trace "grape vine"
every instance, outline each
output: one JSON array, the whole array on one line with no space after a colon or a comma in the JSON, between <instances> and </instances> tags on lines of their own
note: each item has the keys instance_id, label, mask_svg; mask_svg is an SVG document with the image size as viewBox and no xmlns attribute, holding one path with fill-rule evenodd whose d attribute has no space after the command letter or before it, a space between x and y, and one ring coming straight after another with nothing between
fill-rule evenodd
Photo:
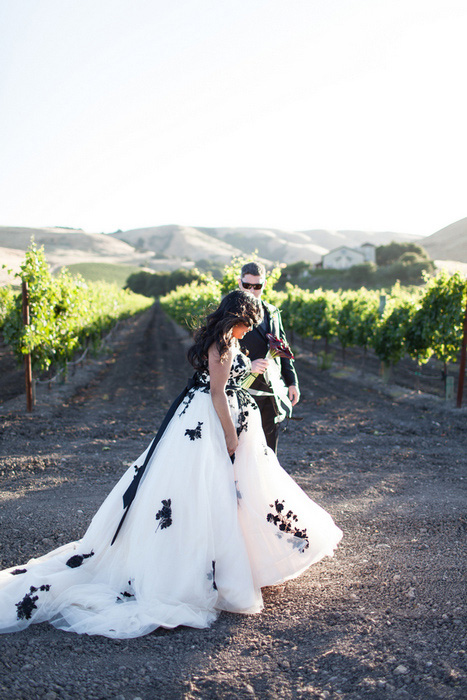
<instances>
[{"instance_id":1,"label":"grape vine","mask_svg":"<svg viewBox=\"0 0 467 700\"><path fill-rule=\"evenodd\" d=\"M285 290L277 293L272 287L276 274L269 281L263 298L280 307L285 327L300 336L326 340L326 346L333 338L339 341L344 353L346 348L354 346L373 349L378 358L387 365L394 365L407 354L421 364L426 362L434 355L444 363L455 361L460 350L462 339L462 326L467 300L467 281L459 272L452 275L442 272L427 281L425 288L403 289L398 283L383 295L384 305L380 292L364 289L337 292L320 289L311 291L287 284ZM220 283L209 278L179 288L162 298L161 303L165 311L180 324L192 329L197 325L211 307L215 307L223 294L236 287L241 259L226 267L224 278Z\"/></svg>"},{"instance_id":2,"label":"grape vine","mask_svg":"<svg viewBox=\"0 0 467 700\"><path fill-rule=\"evenodd\" d=\"M95 349L100 345L102 334L120 319L141 311L152 304L152 299L120 289L116 286L105 283L88 284L80 277L73 277L64 269L55 278L51 273L42 248L38 250L33 242L28 250L18 276L28 285L30 324L25 326L23 322L21 293L16 293L10 288L2 288L0 295L0 326L5 341L12 349L18 360L31 353L32 367L37 372L52 367L64 367L77 351L88 345Z\"/></svg>"}]
</instances>

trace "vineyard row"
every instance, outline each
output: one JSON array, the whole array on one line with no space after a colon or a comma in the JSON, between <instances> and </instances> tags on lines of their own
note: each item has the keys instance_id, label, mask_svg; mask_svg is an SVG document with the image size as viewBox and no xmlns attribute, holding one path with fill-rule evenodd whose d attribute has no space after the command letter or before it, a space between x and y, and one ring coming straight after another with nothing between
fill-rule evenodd
<instances>
[{"instance_id":1,"label":"vineyard row","mask_svg":"<svg viewBox=\"0 0 467 700\"><path fill-rule=\"evenodd\" d=\"M420 364L425 363L434 355L445 364L455 361L461 348L467 301L467 281L459 272L451 275L442 272L428 280L424 288L409 292L396 285L385 294L365 289L337 292L319 289L312 292L290 285L282 292L276 292L271 285L265 288L264 298L280 308L285 327L300 336L329 341L337 339L344 351L348 347L372 348L379 359L388 365L393 365L407 355ZM225 290L225 283L207 279L180 287L161 298L161 306L176 322L189 329L196 327L209 309L216 306Z\"/></svg>"},{"instance_id":2,"label":"vineyard row","mask_svg":"<svg viewBox=\"0 0 467 700\"><path fill-rule=\"evenodd\" d=\"M29 322L25 325L23 314L23 295L10 287L0 287L0 327L4 340L12 349L18 360L30 355L33 370L42 371L52 366L56 368L66 368L66 363L72 360L76 352L88 347L95 351L99 346L103 335L119 320L144 310L152 304L153 300L106 283L86 283L81 277L72 277L65 269L56 276L52 275L43 252L32 245L28 251L19 275L27 288Z\"/></svg>"},{"instance_id":3,"label":"vineyard row","mask_svg":"<svg viewBox=\"0 0 467 700\"><path fill-rule=\"evenodd\" d=\"M310 291L288 284L285 291L274 291L274 285L281 272L277 267L269 274L263 297L280 308L285 327L303 338L324 339L326 344L337 339L344 350L349 347L371 348L382 362L393 366L407 354L419 364L425 363L434 355L446 365L456 360L461 349L467 302L467 280L459 273L449 275L443 272L427 280L425 287L408 291L396 285L384 294L364 288L338 292L319 289ZM21 295L10 288L0 288L0 330L18 358L31 354L33 370L43 370L53 366L65 366L81 348L99 345L103 334L119 319L142 311L153 303L152 299L103 283L88 284L81 278L72 277L65 269L57 277L51 274L43 252L32 245L21 268L20 278L28 285L30 322L24 325ZM223 294L236 287L239 260L226 267L221 281L206 277L177 288L159 299L163 308L177 323L191 330L198 326L209 310L217 306Z\"/></svg>"}]
</instances>

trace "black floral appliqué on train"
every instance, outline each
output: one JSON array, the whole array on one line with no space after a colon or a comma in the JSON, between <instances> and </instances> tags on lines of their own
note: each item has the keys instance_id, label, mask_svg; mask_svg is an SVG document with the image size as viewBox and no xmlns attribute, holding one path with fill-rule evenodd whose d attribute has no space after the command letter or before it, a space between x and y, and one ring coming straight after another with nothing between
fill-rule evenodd
<instances>
[{"instance_id":1,"label":"black floral appliqu\u00e9 on train","mask_svg":"<svg viewBox=\"0 0 467 700\"><path fill-rule=\"evenodd\" d=\"M267 521L272 523L277 526L280 532L288 533L304 541L304 543L299 545L300 552L305 551L309 546L309 540L307 534L306 528L301 529L297 526L293 524L298 521L298 516L295 515L292 510L285 511L284 501L279 501L277 498L274 503L269 506L275 509L275 513L268 513L266 517Z\"/></svg>"},{"instance_id":2,"label":"black floral appliqu\u00e9 on train","mask_svg":"<svg viewBox=\"0 0 467 700\"><path fill-rule=\"evenodd\" d=\"M201 427L204 423L199 421L197 427L193 429L189 429L187 428L184 435L189 437L192 442L196 439L200 439L202 435L201 432Z\"/></svg>"},{"instance_id":3,"label":"black floral appliqu\u00e9 on train","mask_svg":"<svg viewBox=\"0 0 467 700\"><path fill-rule=\"evenodd\" d=\"M11 575L18 575L23 574L27 572L27 568L21 569L18 568L10 572Z\"/></svg>"},{"instance_id":4,"label":"black floral appliqu\u00e9 on train","mask_svg":"<svg viewBox=\"0 0 467 700\"><path fill-rule=\"evenodd\" d=\"M129 591L125 590L119 594L116 599L116 603L120 603L124 602L124 599L130 599L135 597L135 594ZM132 583L131 578L128 582L128 585L131 590L132 587Z\"/></svg>"},{"instance_id":5,"label":"black floral appliqu\u00e9 on train","mask_svg":"<svg viewBox=\"0 0 467 700\"><path fill-rule=\"evenodd\" d=\"M207 575L207 579L212 582L212 588L217 591L218 590L217 585L215 579L215 567L216 563L214 559L212 562L212 570Z\"/></svg>"},{"instance_id":6,"label":"black floral appliqu\u00e9 on train","mask_svg":"<svg viewBox=\"0 0 467 700\"><path fill-rule=\"evenodd\" d=\"M82 555L75 555L68 559L66 563L67 566L71 568L76 568L82 565L85 559L94 556L94 552L92 550L90 553Z\"/></svg>"},{"instance_id":7,"label":"black floral appliqu\u00e9 on train","mask_svg":"<svg viewBox=\"0 0 467 700\"><path fill-rule=\"evenodd\" d=\"M172 518L171 499L165 499L161 501L162 503L162 508L157 512L155 516L156 520L160 520L158 527L156 529L156 533L159 528L162 529L168 528L172 523Z\"/></svg>"},{"instance_id":8,"label":"black floral appliqu\u00e9 on train","mask_svg":"<svg viewBox=\"0 0 467 700\"><path fill-rule=\"evenodd\" d=\"M38 595L31 595L39 591L49 591L51 585L42 585L38 588L30 585L30 592L26 594L20 602L16 604L17 610L17 620L24 619L29 620L31 616L34 609L37 609L37 605L35 604L39 597Z\"/></svg>"}]
</instances>

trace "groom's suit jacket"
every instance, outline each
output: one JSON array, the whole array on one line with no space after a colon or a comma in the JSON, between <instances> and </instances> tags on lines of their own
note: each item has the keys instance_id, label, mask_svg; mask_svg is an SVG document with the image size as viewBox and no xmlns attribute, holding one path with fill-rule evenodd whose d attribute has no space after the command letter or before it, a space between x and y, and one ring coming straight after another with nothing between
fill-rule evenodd
<instances>
[{"instance_id":1,"label":"groom's suit jacket","mask_svg":"<svg viewBox=\"0 0 467 700\"><path fill-rule=\"evenodd\" d=\"M282 339L287 343L285 332L283 326L279 309L268 302L262 301L263 310L265 318L265 323L252 329L245 336L240 342L242 350L248 349L248 356L253 360L265 357L269 348L266 333L270 333L275 336ZM293 361L286 358L277 358L273 361L280 363L282 376L287 387L293 385L298 386L298 380ZM255 381L251 388L257 390L266 390L270 389L261 375Z\"/></svg>"}]
</instances>

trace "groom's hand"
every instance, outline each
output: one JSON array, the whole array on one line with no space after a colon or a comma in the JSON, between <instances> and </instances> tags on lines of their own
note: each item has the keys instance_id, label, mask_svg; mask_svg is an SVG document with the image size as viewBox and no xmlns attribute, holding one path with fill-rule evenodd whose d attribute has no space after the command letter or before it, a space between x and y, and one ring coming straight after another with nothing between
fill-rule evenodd
<instances>
[{"instance_id":1,"label":"groom's hand","mask_svg":"<svg viewBox=\"0 0 467 700\"><path fill-rule=\"evenodd\" d=\"M294 385L292 385L288 387L288 395L290 400L292 404L292 406L295 406L299 401L300 397L300 393L298 387Z\"/></svg>"}]
</instances>

